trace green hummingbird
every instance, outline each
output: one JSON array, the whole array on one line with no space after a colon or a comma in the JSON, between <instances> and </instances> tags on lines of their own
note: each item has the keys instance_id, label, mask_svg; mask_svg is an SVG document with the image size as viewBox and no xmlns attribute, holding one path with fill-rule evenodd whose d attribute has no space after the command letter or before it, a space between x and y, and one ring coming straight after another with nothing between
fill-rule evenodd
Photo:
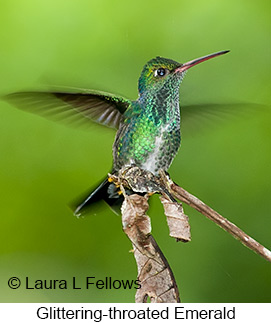
<instances>
[{"instance_id":1,"label":"green hummingbird","mask_svg":"<svg viewBox=\"0 0 271 323\"><path fill-rule=\"evenodd\" d=\"M7 95L6 100L31 110L36 107L36 112L44 114L62 114L69 116L75 112L77 116L89 119L100 124L118 129L113 146L113 166L111 174L115 174L124 166L134 165L158 175L160 168L167 172L180 146L181 140L181 134L180 129L181 121L179 101L179 88L186 71L193 66L210 59L229 52L225 50L202 57L182 64L170 59L159 57L154 58L147 62L143 68L138 83L139 98L134 101L109 93L86 90L75 93L58 92L18 92ZM113 209L118 210L123 200L122 196L118 194L118 188L106 178L75 207L74 213L78 216L87 210L89 206L98 201L103 200L109 204Z\"/></svg>"}]
</instances>

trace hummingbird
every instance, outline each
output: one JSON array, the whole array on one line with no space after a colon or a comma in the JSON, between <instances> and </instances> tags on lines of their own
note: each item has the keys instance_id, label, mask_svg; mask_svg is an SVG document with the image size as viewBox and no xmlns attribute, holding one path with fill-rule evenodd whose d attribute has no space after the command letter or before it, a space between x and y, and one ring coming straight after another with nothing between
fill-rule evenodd
<instances>
[{"instance_id":1,"label":"hummingbird","mask_svg":"<svg viewBox=\"0 0 271 323\"><path fill-rule=\"evenodd\" d=\"M212 58L228 53L228 49L195 59L182 64L171 59L158 56L148 61L143 68L138 83L138 98L133 101L120 96L100 91L82 90L75 92L19 92L8 94L5 98L9 102L28 108L44 115L57 114L70 113L100 124L117 129L113 147L113 165L111 174L117 174L120 169L125 166L136 166L157 175L160 169L167 172L181 144L181 117L179 99L179 88L187 70L196 65ZM101 200L107 202L112 209L119 213L123 198L114 183L106 176L98 186L93 190L74 207L74 214L79 216L88 210L89 206Z\"/></svg>"}]
</instances>

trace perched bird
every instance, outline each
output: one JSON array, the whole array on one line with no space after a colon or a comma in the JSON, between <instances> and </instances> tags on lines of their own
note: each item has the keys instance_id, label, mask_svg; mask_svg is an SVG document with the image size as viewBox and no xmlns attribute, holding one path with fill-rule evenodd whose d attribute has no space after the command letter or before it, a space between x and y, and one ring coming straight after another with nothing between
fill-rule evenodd
<instances>
[{"instance_id":1,"label":"perched bird","mask_svg":"<svg viewBox=\"0 0 271 323\"><path fill-rule=\"evenodd\" d=\"M151 172L157 176L159 169L167 171L171 164L180 146L181 141L180 124L179 88L184 75L188 69L202 62L229 52L225 50L196 59L183 64L167 58L157 57L147 62L142 71L138 83L139 98L134 101L108 93L89 90L80 93L48 92L20 92L7 95L5 99L14 104L42 114L58 114L70 112L104 125L118 129L113 146L113 167L111 173L117 173L123 166L134 165ZM98 187L94 190L75 207L75 215L80 215L92 204L103 199L113 208L118 209L123 199L118 193L115 185L106 177Z\"/></svg>"}]
</instances>

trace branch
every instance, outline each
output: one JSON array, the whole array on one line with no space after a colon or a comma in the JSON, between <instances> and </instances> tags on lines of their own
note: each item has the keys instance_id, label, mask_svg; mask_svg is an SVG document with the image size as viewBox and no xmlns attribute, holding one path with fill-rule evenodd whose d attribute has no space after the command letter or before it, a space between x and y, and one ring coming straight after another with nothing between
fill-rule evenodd
<instances>
[{"instance_id":1,"label":"branch","mask_svg":"<svg viewBox=\"0 0 271 323\"><path fill-rule=\"evenodd\" d=\"M222 216L217 212L203 202L199 199L171 181L170 180L170 185L171 193L179 200L189 205L221 227L223 229L229 233L235 238L239 240L246 246L250 249L257 253L267 260L271 262L271 251L266 248L244 232L234 224Z\"/></svg>"},{"instance_id":2,"label":"branch","mask_svg":"<svg viewBox=\"0 0 271 323\"><path fill-rule=\"evenodd\" d=\"M123 230L131 241L133 245L134 253L138 269L138 278L141 284L141 288L137 290L136 297L136 302L147 302L148 298L152 302L180 302L179 293L173 274L166 259L151 234L151 228L150 219L146 214L148 207L148 197L154 193L158 193L162 195L160 198L163 205L170 232L170 236L174 237L178 241L187 242L191 240L188 218L184 213L182 205L175 200L175 198L189 205L210 219L241 242L246 246L260 255L267 260L271 262L271 252L235 225L222 216L196 197L191 194L173 182L165 172L161 169L159 177L147 171L135 166L128 166L121 169L117 175L109 175L110 180L114 182L116 186L120 188L124 196L124 201L121 209L122 213ZM127 192L133 193L129 196ZM141 194L133 194L136 192Z\"/></svg>"}]
</instances>

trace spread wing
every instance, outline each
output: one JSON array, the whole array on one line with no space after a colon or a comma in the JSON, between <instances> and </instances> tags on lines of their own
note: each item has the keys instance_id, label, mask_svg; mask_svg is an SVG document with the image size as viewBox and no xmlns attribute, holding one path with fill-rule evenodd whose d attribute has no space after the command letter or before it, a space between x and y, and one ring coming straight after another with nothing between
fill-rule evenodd
<instances>
[{"instance_id":1,"label":"spread wing","mask_svg":"<svg viewBox=\"0 0 271 323\"><path fill-rule=\"evenodd\" d=\"M216 125L221 126L225 122L231 121L235 119L240 120L241 118L245 118L256 115L260 112L262 113L266 112L271 113L271 107L266 105L257 103L239 102L230 102L228 103L210 103L196 104L181 106L182 130L183 134L193 134L197 133L201 130L213 128Z\"/></svg>"},{"instance_id":2,"label":"spread wing","mask_svg":"<svg viewBox=\"0 0 271 323\"><path fill-rule=\"evenodd\" d=\"M118 128L123 118L123 114L131 104L131 101L122 97L113 95L109 93L92 91L88 91L84 93L46 92L18 92L7 95L3 99L21 109L39 114L52 119L60 119L72 121L81 120L90 120L108 127Z\"/></svg>"},{"instance_id":3,"label":"spread wing","mask_svg":"<svg viewBox=\"0 0 271 323\"><path fill-rule=\"evenodd\" d=\"M21 109L39 114L48 118L73 122L78 121L93 121L102 125L114 128L118 128L123 119L123 115L131 105L131 101L120 96L116 96L110 93L87 90L79 90L82 92L70 92L70 93L58 91L50 92L17 92L4 96L3 99ZM223 121L228 121L235 117L244 117L255 114L255 112L264 111L270 111L270 107L262 104L242 102L235 103L208 103L187 105L185 106L181 105L182 129L183 134L196 133L201 129L208 129L214 125L223 123Z\"/></svg>"}]
</instances>

